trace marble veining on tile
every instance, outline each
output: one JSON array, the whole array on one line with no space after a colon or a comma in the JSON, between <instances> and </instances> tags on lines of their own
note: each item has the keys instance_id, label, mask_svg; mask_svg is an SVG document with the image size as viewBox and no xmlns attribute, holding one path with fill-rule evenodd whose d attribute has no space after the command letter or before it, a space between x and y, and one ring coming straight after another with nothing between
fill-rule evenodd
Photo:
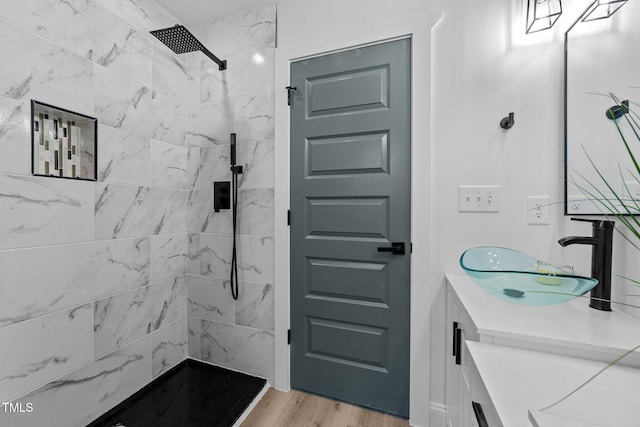
<instances>
[{"instance_id":1,"label":"marble veining on tile","mask_svg":"<svg viewBox=\"0 0 640 427\"><path fill-rule=\"evenodd\" d=\"M239 177L239 187L244 188L274 188L274 140L242 143L237 144L237 163L243 166L243 173ZM213 181L228 181L232 178L229 167L229 144L195 148L189 148L188 179L188 187L195 189L210 189Z\"/></svg>"},{"instance_id":2,"label":"marble veining on tile","mask_svg":"<svg viewBox=\"0 0 640 427\"><path fill-rule=\"evenodd\" d=\"M95 303L94 316L94 348L96 356L101 356L116 350L130 342L154 331L161 327L186 316L186 291L185 278L181 277L173 280L142 288L129 292L100 300Z\"/></svg>"},{"instance_id":3,"label":"marble veining on tile","mask_svg":"<svg viewBox=\"0 0 640 427\"><path fill-rule=\"evenodd\" d=\"M251 235L273 235L274 229L274 189L240 189L238 192L238 230L240 234Z\"/></svg>"},{"instance_id":4,"label":"marble veining on tile","mask_svg":"<svg viewBox=\"0 0 640 427\"><path fill-rule=\"evenodd\" d=\"M32 403L34 410L29 413L20 413L0 412L0 424L15 427L51 426L55 427L82 426L86 425L140 389L151 380L151 337L148 336L41 387L15 401L25 407L26 403Z\"/></svg>"},{"instance_id":5,"label":"marble veining on tile","mask_svg":"<svg viewBox=\"0 0 640 427\"><path fill-rule=\"evenodd\" d=\"M0 57L5 58L11 58L11 67L3 67L0 83L0 95L15 99L34 99L88 115L93 115L92 91L92 66L91 62L45 41L15 26L4 20L0 19Z\"/></svg>"},{"instance_id":6,"label":"marble veining on tile","mask_svg":"<svg viewBox=\"0 0 640 427\"><path fill-rule=\"evenodd\" d=\"M134 187L109 184L96 184L95 215L95 233L96 239L106 239L165 233L176 233L186 231L186 220L187 196L186 191L143 187Z\"/></svg>"},{"instance_id":7,"label":"marble veining on tile","mask_svg":"<svg viewBox=\"0 0 640 427\"><path fill-rule=\"evenodd\" d=\"M149 299L150 287L147 286L136 290L97 301L94 310L94 349L96 357L101 357L152 331L150 323L149 306Z\"/></svg>"},{"instance_id":8,"label":"marble veining on tile","mask_svg":"<svg viewBox=\"0 0 640 427\"><path fill-rule=\"evenodd\" d=\"M187 105L200 104L200 79L201 62L200 52L195 52L193 53L187 53L185 56L187 63Z\"/></svg>"},{"instance_id":9,"label":"marble veining on tile","mask_svg":"<svg viewBox=\"0 0 640 427\"><path fill-rule=\"evenodd\" d=\"M274 95L272 91L267 93L234 98L234 125L235 129L241 129L237 137L238 142L248 141L269 140L274 139L275 123L275 114Z\"/></svg>"},{"instance_id":10,"label":"marble veining on tile","mask_svg":"<svg viewBox=\"0 0 640 427\"><path fill-rule=\"evenodd\" d=\"M91 361L92 357L92 305L86 305L38 318L0 329L0 342L5 343L0 349L0 402L7 402L27 392Z\"/></svg>"},{"instance_id":11,"label":"marble veining on tile","mask_svg":"<svg viewBox=\"0 0 640 427\"><path fill-rule=\"evenodd\" d=\"M188 197L188 232L204 232L210 229L209 225L212 220L214 213L213 202L214 196L213 185L210 188L196 191L190 191Z\"/></svg>"},{"instance_id":12,"label":"marble veining on tile","mask_svg":"<svg viewBox=\"0 0 640 427\"><path fill-rule=\"evenodd\" d=\"M216 46L216 52L227 55L237 51L251 47L265 45L273 45L275 41L275 30L276 8L275 4L264 7L257 7L195 27L194 32L203 44Z\"/></svg>"},{"instance_id":13,"label":"marble veining on tile","mask_svg":"<svg viewBox=\"0 0 640 427\"><path fill-rule=\"evenodd\" d=\"M12 175L0 175L0 211L4 213L0 226L0 249L16 248L41 245L89 241L94 237L91 230L92 212L93 186L85 182L37 177Z\"/></svg>"},{"instance_id":14,"label":"marble veining on tile","mask_svg":"<svg viewBox=\"0 0 640 427\"><path fill-rule=\"evenodd\" d=\"M238 256L238 273L240 280L244 280L262 283L273 283L273 236L246 236L240 235L237 240ZM199 255L200 261L200 275L224 278L229 277L230 269L232 236L215 234L201 234Z\"/></svg>"},{"instance_id":15,"label":"marble veining on tile","mask_svg":"<svg viewBox=\"0 0 640 427\"><path fill-rule=\"evenodd\" d=\"M189 174L189 184L191 188L196 189L212 188L213 181L228 181L231 179L230 164L230 150L228 142L224 144L197 148L190 148L192 158L189 164L191 170ZM237 151L238 155L237 160L238 164L243 164L247 159L238 156L242 152L242 148L238 146Z\"/></svg>"},{"instance_id":16,"label":"marble veining on tile","mask_svg":"<svg viewBox=\"0 0 640 427\"><path fill-rule=\"evenodd\" d=\"M200 146L206 146L222 144L229 144L229 134L234 131L233 120L233 100L223 99L212 103L188 106L187 125L187 143L189 147Z\"/></svg>"},{"instance_id":17,"label":"marble veining on tile","mask_svg":"<svg viewBox=\"0 0 640 427\"><path fill-rule=\"evenodd\" d=\"M103 7L122 19L134 28L146 32L156 29L170 27L177 23L177 19L169 13L157 3L153 0L93 0Z\"/></svg>"},{"instance_id":18,"label":"marble veining on tile","mask_svg":"<svg viewBox=\"0 0 640 427\"><path fill-rule=\"evenodd\" d=\"M187 181L186 190L195 190L195 183L199 180L200 166L200 147L187 147L187 170L186 183Z\"/></svg>"},{"instance_id":19,"label":"marble veining on tile","mask_svg":"<svg viewBox=\"0 0 640 427\"><path fill-rule=\"evenodd\" d=\"M187 314L187 298L186 275L172 280L168 280L152 287L154 301L151 312L151 324L154 331L178 319L186 318Z\"/></svg>"},{"instance_id":20,"label":"marble veining on tile","mask_svg":"<svg viewBox=\"0 0 640 427\"><path fill-rule=\"evenodd\" d=\"M186 107L175 99L164 96L137 82L126 78L109 70L96 66L94 72L95 109L96 115L101 123L148 137L181 146L185 145L186 137Z\"/></svg>"},{"instance_id":21,"label":"marble veining on tile","mask_svg":"<svg viewBox=\"0 0 640 427\"><path fill-rule=\"evenodd\" d=\"M151 144L149 138L141 137L129 132L103 125L99 125L100 142L98 146L98 180L104 182L144 186L148 186L150 182L150 168Z\"/></svg>"},{"instance_id":22,"label":"marble veining on tile","mask_svg":"<svg viewBox=\"0 0 640 427\"><path fill-rule=\"evenodd\" d=\"M236 324L254 328L272 331L274 330L274 289L272 284L263 284L248 282L243 282L239 284L239 297L236 303L235 320Z\"/></svg>"},{"instance_id":23,"label":"marble veining on tile","mask_svg":"<svg viewBox=\"0 0 640 427\"><path fill-rule=\"evenodd\" d=\"M275 176L274 157L274 140L261 141L237 144L237 155L238 161L244 165L244 173L240 176L239 185L242 188L273 188Z\"/></svg>"},{"instance_id":24,"label":"marble veining on tile","mask_svg":"<svg viewBox=\"0 0 640 427\"><path fill-rule=\"evenodd\" d=\"M194 276L190 275L187 280L188 286L188 315L203 319L228 323L234 323L235 302L232 298L229 279L225 279L201 276Z\"/></svg>"},{"instance_id":25,"label":"marble veining on tile","mask_svg":"<svg viewBox=\"0 0 640 427\"><path fill-rule=\"evenodd\" d=\"M187 233L181 233L179 234L169 234L165 235L151 236L151 282L156 283L162 281L171 280L186 275L187 249Z\"/></svg>"},{"instance_id":26,"label":"marble veining on tile","mask_svg":"<svg viewBox=\"0 0 640 427\"><path fill-rule=\"evenodd\" d=\"M198 257L200 265L199 275L226 278L230 275L232 236L228 235L210 234L200 234L199 239L199 246ZM240 269L240 259L238 263Z\"/></svg>"},{"instance_id":27,"label":"marble veining on tile","mask_svg":"<svg viewBox=\"0 0 640 427\"><path fill-rule=\"evenodd\" d=\"M201 319L193 317L188 317L188 328L187 332L188 340L188 356L197 359L201 359L200 346L200 339Z\"/></svg>"},{"instance_id":28,"label":"marble veining on tile","mask_svg":"<svg viewBox=\"0 0 640 427\"><path fill-rule=\"evenodd\" d=\"M274 375L274 336L272 332L259 330L242 326L227 325L227 324L202 320L201 328L201 345L202 359L228 368L251 373L273 380Z\"/></svg>"},{"instance_id":29,"label":"marble veining on tile","mask_svg":"<svg viewBox=\"0 0 640 427\"><path fill-rule=\"evenodd\" d=\"M153 75L152 86L155 91L163 95L174 99L183 104L187 103L185 88L187 77L187 67L185 61L172 53L170 49L160 44L155 44L153 54Z\"/></svg>"},{"instance_id":30,"label":"marble veining on tile","mask_svg":"<svg viewBox=\"0 0 640 427\"><path fill-rule=\"evenodd\" d=\"M221 73L217 67L211 66L211 61L206 58L201 58L200 85L200 103L212 102L227 97L232 98L259 93L270 92L274 90L274 46L267 45L236 52L226 58L233 66Z\"/></svg>"},{"instance_id":31,"label":"marble veining on tile","mask_svg":"<svg viewBox=\"0 0 640 427\"><path fill-rule=\"evenodd\" d=\"M146 121L149 136L155 139L181 146L186 144L187 109L184 103L163 95L153 90L152 95L151 110L147 111Z\"/></svg>"},{"instance_id":32,"label":"marble veining on tile","mask_svg":"<svg viewBox=\"0 0 640 427\"><path fill-rule=\"evenodd\" d=\"M187 352L187 319L183 318L154 332L151 336L152 342L152 373L154 379L186 358Z\"/></svg>"},{"instance_id":33,"label":"marble veining on tile","mask_svg":"<svg viewBox=\"0 0 640 427\"><path fill-rule=\"evenodd\" d=\"M152 90L142 84L126 78L102 67L95 66L93 83L95 99L95 112L99 122L115 128L127 130L142 136L151 137L156 118L148 114L152 111Z\"/></svg>"},{"instance_id":34,"label":"marble veining on tile","mask_svg":"<svg viewBox=\"0 0 640 427\"><path fill-rule=\"evenodd\" d=\"M188 239L187 246L187 274L193 274L197 275L200 274L200 234L196 233L189 233L187 239Z\"/></svg>"},{"instance_id":35,"label":"marble veining on tile","mask_svg":"<svg viewBox=\"0 0 640 427\"><path fill-rule=\"evenodd\" d=\"M273 189L242 189L238 190L238 233L248 235L273 235L274 226L273 203ZM222 234L232 234L232 210L222 210L215 212L213 206L213 189L191 192L189 198L189 231Z\"/></svg>"},{"instance_id":36,"label":"marble veining on tile","mask_svg":"<svg viewBox=\"0 0 640 427\"><path fill-rule=\"evenodd\" d=\"M0 157L0 173L29 175L31 172L31 151L29 143L31 141L30 106L28 101L20 101L0 96L0 133L0 145L3 151Z\"/></svg>"},{"instance_id":37,"label":"marble veining on tile","mask_svg":"<svg viewBox=\"0 0 640 427\"><path fill-rule=\"evenodd\" d=\"M91 1L41 1L37 2L27 1L4 0L12 4L3 9L3 16L15 23L53 42L61 45L80 56L117 71L144 84L151 84L151 41L125 23ZM51 25L57 21L62 25Z\"/></svg>"},{"instance_id":38,"label":"marble veining on tile","mask_svg":"<svg viewBox=\"0 0 640 427\"><path fill-rule=\"evenodd\" d=\"M187 149L185 148L155 140L152 140L151 151L152 166L151 185L155 187L161 187L177 189L186 189L187 161Z\"/></svg>"},{"instance_id":39,"label":"marble veining on tile","mask_svg":"<svg viewBox=\"0 0 640 427\"><path fill-rule=\"evenodd\" d=\"M0 251L0 269L5 280L0 281L0 327L96 300L106 296L149 285L150 245L149 238L139 238L56 246L51 246L8 251ZM33 260L38 260L39 268L33 268Z\"/></svg>"}]
</instances>

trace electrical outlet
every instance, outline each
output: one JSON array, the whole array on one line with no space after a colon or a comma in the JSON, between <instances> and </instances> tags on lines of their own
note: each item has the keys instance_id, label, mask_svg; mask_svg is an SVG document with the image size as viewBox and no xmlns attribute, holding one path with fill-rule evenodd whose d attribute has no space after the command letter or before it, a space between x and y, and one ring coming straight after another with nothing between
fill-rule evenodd
<instances>
[{"instance_id":1,"label":"electrical outlet","mask_svg":"<svg viewBox=\"0 0 640 427\"><path fill-rule=\"evenodd\" d=\"M588 213L601 212L602 207L584 195L568 195L567 198L567 214L583 214Z\"/></svg>"},{"instance_id":2,"label":"electrical outlet","mask_svg":"<svg viewBox=\"0 0 640 427\"><path fill-rule=\"evenodd\" d=\"M458 212L489 212L496 213L500 211L500 185L494 185L482 186L474 185L462 185L458 187Z\"/></svg>"},{"instance_id":3,"label":"electrical outlet","mask_svg":"<svg viewBox=\"0 0 640 427\"><path fill-rule=\"evenodd\" d=\"M550 224L550 196L527 196L527 214L528 224L539 225L545 225Z\"/></svg>"}]
</instances>

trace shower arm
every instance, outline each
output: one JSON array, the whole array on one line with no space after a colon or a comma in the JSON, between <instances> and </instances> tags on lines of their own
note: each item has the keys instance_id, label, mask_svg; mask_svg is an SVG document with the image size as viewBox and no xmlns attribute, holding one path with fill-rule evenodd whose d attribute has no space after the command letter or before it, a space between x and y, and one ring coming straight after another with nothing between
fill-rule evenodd
<instances>
[{"instance_id":1,"label":"shower arm","mask_svg":"<svg viewBox=\"0 0 640 427\"><path fill-rule=\"evenodd\" d=\"M221 60L214 54L205 47L203 46L201 49L202 52L211 59L219 66L219 70L221 71L226 70L227 66L227 60Z\"/></svg>"}]
</instances>

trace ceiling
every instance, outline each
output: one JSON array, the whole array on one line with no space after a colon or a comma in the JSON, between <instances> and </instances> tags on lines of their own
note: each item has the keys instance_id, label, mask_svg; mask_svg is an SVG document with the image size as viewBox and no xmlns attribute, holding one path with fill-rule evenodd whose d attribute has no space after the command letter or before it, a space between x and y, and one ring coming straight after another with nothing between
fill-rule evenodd
<instances>
[{"instance_id":1,"label":"ceiling","mask_svg":"<svg viewBox=\"0 0 640 427\"><path fill-rule=\"evenodd\" d=\"M239 12L253 7L267 5L275 3L275 0L156 0L156 2L181 21L186 26L192 26L207 22Z\"/></svg>"}]
</instances>

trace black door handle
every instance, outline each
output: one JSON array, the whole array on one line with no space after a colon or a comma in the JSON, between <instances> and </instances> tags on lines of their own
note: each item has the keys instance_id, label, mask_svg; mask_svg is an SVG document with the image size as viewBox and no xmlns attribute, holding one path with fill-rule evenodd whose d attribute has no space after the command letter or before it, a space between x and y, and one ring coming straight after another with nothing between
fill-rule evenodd
<instances>
[{"instance_id":1,"label":"black door handle","mask_svg":"<svg viewBox=\"0 0 640 427\"><path fill-rule=\"evenodd\" d=\"M453 321L452 347L452 356L457 357L457 351L458 353L457 344L457 332L459 328L459 326L458 322Z\"/></svg>"},{"instance_id":2,"label":"black door handle","mask_svg":"<svg viewBox=\"0 0 640 427\"><path fill-rule=\"evenodd\" d=\"M378 247L377 250L379 252L391 252L392 254L403 255L405 254L405 246L404 242L391 242L392 246L390 247Z\"/></svg>"},{"instance_id":3,"label":"black door handle","mask_svg":"<svg viewBox=\"0 0 640 427\"><path fill-rule=\"evenodd\" d=\"M480 403L476 402L472 402L472 406L476 419L478 423L479 427L489 427L489 425L487 421L483 411Z\"/></svg>"},{"instance_id":4,"label":"black door handle","mask_svg":"<svg viewBox=\"0 0 640 427\"><path fill-rule=\"evenodd\" d=\"M454 344L456 351L455 357L455 361L456 365L461 365L461 346L462 342L461 341L462 330L458 325L458 327L455 331L454 340Z\"/></svg>"}]
</instances>

